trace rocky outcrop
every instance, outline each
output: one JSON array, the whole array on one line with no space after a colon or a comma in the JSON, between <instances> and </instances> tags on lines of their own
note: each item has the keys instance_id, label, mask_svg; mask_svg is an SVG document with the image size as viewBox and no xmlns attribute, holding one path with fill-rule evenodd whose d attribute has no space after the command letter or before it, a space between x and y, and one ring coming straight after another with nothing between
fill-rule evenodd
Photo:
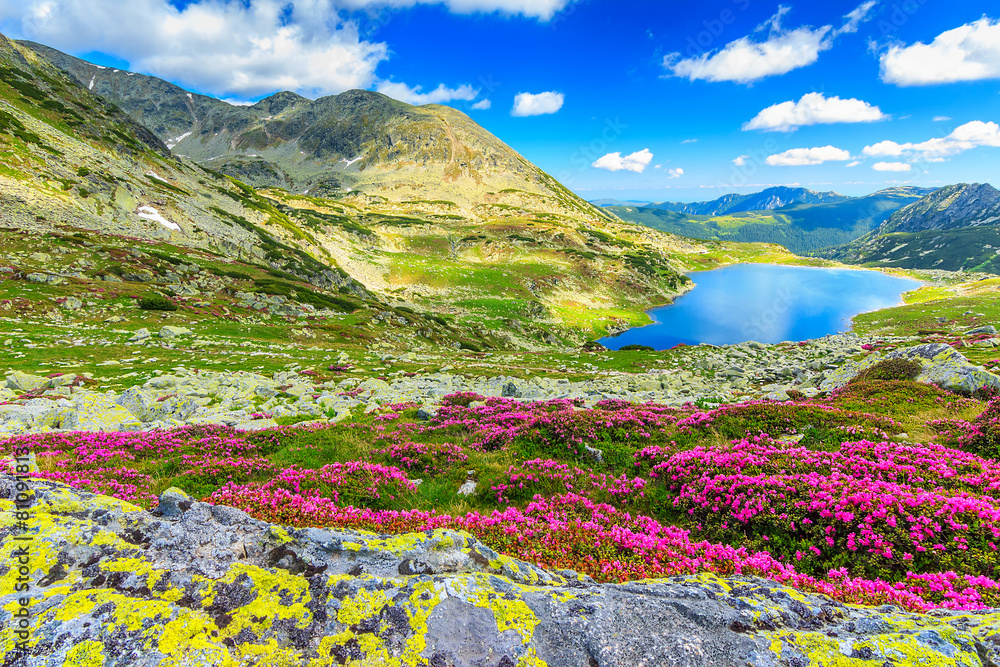
<instances>
[{"instance_id":1,"label":"rocky outcrop","mask_svg":"<svg viewBox=\"0 0 1000 667\"><path fill-rule=\"evenodd\" d=\"M260 522L235 509L198 503L173 488L163 495L158 513L42 480L21 480L28 516L15 512L18 479L0 476L0 550L0 616L5 626L0 651L7 664L18 664L15 628L25 617L26 665L77 665L372 665L609 667L631 665L765 666L822 664L995 665L1000 659L1000 611L911 614L894 607L858 608L752 577L719 578L711 574L618 584L600 584L569 571L554 573L497 554L467 534L448 530L392 536L342 530L287 529ZM14 592L18 581L28 582L28 591ZM22 545L27 555L18 565Z\"/></svg>"},{"instance_id":2,"label":"rocky outcrop","mask_svg":"<svg viewBox=\"0 0 1000 667\"><path fill-rule=\"evenodd\" d=\"M920 363L922 369L915 381L936 385L944 389L967 395L973 394L984 388L1000 389L1000 377L975 365L949 345L938 343L929 343L895 350L884 355L872 354L859 361L849 362L827 375L819 389L827 391L843 387L861 372L881 361L889 359L908 359Z\"/></svg>"},{"instance_id":3,"label":"rocky outcrop","mask_svg":"<svg viewBox=\"0 0 1000 667\"><path fill-rule=\"evenodd\" d=\"M879 234L898 232L917 232L929 230L943 230L997 224L1000 220L1000 191L987 184L963 184L944 187L899 210L878 230Z\"/></svg>"}]
</instances>

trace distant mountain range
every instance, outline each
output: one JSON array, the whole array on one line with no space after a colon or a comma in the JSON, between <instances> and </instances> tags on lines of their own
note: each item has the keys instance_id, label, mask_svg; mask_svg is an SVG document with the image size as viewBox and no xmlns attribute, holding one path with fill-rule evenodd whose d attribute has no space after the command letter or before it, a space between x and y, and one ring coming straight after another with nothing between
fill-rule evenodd
<instances>
[{"instance_id":1,"label":"distant mountain range","mask_svg":"<svg viewBox=\"0 0 1000 667\"><path fill-rule=\"evenodd\" d=\"M833 192L817 192L802 188L776 186L751 194L729 194L712 201L691 203L666 202L648 205L652 208L695 215L717 216L732 213L778 209L796 203L815 204L838 203L852 198Z\"/></svg>"},{"instance_id":2,"label":"distant mountain range","mask_svg":"<svg viewBox=\"0 0 1000 667\"><path fill-rule=\"evenodd\" d=\"M778 243L797 253L809 252L820 248L848 243L878 228L896 211L935 190L926 188L900 187L883 190L864 197L850 197L831 192L821 193L802 188L775 187L757 193L745 195L728 195L712 201L686 204L667 203L644 206L609 207L619 217L665 231L695 238L733 241Z\"/></svg>"},{"instance_id":3,"label":"distant mountain range","mask_svg":"<svg viewBox=\"0 0 1000 667\"><path fill-rule=\"evenodd\" d=\"M933 268L953 270L1000 272L1000 191L987 184L958 184L943 187L898 210L876 229L843 246L820 250L815 254L850 263L907 268Z\"/></svg>"},{"instance_id":4,"label":"distant mountain range","mask_svg":"<svg viewBox=\"0 0 1000 667\"><path fill-rule=\"evenodd\" d=\"M589 201L596 206L602 207L617 206L647 206L653 204L647 200L623 200L607 198L594 200Z\"/></svg>"}]
</instances>

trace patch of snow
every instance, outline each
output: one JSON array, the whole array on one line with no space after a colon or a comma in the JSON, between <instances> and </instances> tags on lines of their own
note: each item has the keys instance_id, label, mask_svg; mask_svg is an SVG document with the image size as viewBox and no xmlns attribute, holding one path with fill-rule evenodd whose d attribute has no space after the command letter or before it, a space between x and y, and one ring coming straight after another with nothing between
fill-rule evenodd
<instances>
[{"instance_id":1,"label":"patch of snow","mask_svg":"<svg viewBox=\"0 0 1000 667\"><path fill-rule=\"evenodd\" d=\"M176 138L168 140L166 144L169 149L171 149L193 133L189 131Z\"/></svg>"},{"instance_id":2,"label":"patch of snow","mask_svg":"<svg viewBox=\"0 0 1000 667\"><path fill-rule=\"evenodd\" d=\"M96 65L92 65L92 66L102 70L107 69L105 66Z\"/></svg>"},{"instance_id":3,"label":"patch of snow","mask_svg":"<svg viewBox=\"0 0 1000 667\"><path fill-rule=\"evenodd\" d=\"M361 160L365 157L363 155L350 160L348 160L343 158L339 161L346 163L346 167L350 167L352 164Z\"/></svg>"},{"instance_id":4,"label":"patch of snow","mask_svg":"<svg viewBox=\"0 0 1000 667\"><path fill-rule=\"evenodd\" d=\"M191 93L189 92L188 91L187 96L189 99L193 100L193 97Z\"/></svg>"},{"instance_id":5,"label":"patch of snow","mask_svg":"<svg viewBox=\"0 0 1000 667\"><path fill-rule=\"evenodd\" d=\"M89 90L92 90L94 86L96 77L95 75L91 80L88 87Z\"/></svg>"},{"instance_id":6,"label":"patch of snow","mask_svg":"<svg viewBox=\"0 0 1000 667\"><path fill-rule=\"evenodd\" d=\"M118 69L114 69L113 72L114 73L118 73L119 71Z\"/></svg>"},{"instance_id":7,"label":"patch of snow","mask_svg":"<svg viewBox=\"0 0 1000 667\"><path fill-rule=\"evenodd\" d=\"M155 171L151 170L147 171L145 175L150 176L159 180L167 182L167 180L163 177L158 174Z\"/></svg>"},{"instance_id":8,"label":"patch of snow","mask_svg":"<svg viewBox=\"0 0 1000 667\"><path fill-rule=\"evenodd\" d=\"M172 230L179 231L181 230L180 226L162 216L154 207L146 205L147 206L140 206L137 210L137 215L142 218L151 220L159 223L165 227Z\"/></svg>"}]
</instances>

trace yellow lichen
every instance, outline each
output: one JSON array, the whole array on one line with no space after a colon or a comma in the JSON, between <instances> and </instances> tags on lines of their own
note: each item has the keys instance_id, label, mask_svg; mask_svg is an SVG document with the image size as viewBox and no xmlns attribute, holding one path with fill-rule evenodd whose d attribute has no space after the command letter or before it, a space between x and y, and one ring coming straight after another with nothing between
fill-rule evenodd
<instances>
[{"instance_id":1,"label":"yellow lichen","mask_svg":"<svg viewBox=\"0 0 1000 667\"><path fill-rule=\"evenodd\" d=\"M105 662L104 647L101 642L90 640L86 640L74 646L67 651L64 663L64 667L103 667Z\"/></svg>"},{"instance_id":2,"label":"yellow lichen","mask_svg":"<svg viewBox=\"0 0 1000 667\"><path fill-rule=\"evenodd\" d=\"M362 588L355 597L343 600L337 614L337 621L347 626L353 626L365 619L378 614L387 605L392 602L384 590L369 591Z\"/></svg>"}]
</instances>

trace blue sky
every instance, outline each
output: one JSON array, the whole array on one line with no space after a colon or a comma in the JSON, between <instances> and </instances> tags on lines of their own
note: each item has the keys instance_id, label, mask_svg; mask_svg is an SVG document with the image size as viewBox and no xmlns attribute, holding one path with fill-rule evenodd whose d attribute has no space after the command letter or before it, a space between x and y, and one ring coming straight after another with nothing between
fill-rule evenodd
<instances>
[{"instance_id":1,"label":"blue sky","mask_svg":"<svg viewBox=\"0 0 1000 667\"><path fill-rule=\"evenodd\" d=\"M997 182L1000 147L1000 8L991 2L964 0L787 0L707 0L700 3L592 0L25 0L0 0L0 28L7 36L33 39L90 60L160 76L187 88L234 101L252 101L285 88L313 97L356 87L378 90L410 102L438 101L459 108L531 160L585 197L693 201L783 184L861 195L897 184L937 186L960 181Z\"/></svg>"}]
</instances>

